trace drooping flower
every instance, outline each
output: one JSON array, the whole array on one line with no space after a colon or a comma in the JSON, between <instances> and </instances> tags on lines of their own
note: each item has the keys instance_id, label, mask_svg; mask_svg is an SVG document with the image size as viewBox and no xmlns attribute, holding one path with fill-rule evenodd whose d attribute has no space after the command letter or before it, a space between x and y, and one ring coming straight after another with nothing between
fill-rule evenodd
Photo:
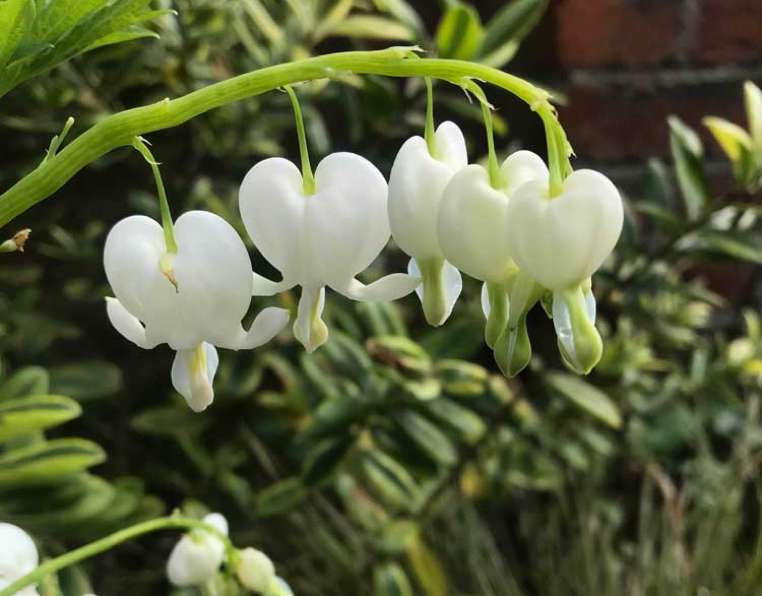
<instances>
[{"instance_id":1,"label":"drooping flower","mask_svg":"<svg viewBox=\"0 0 762 596\"><path fill-rule=\"evenodd\" d=\"M168 252L162 227L155 221L145 216L131 216L117 223L108 234L104 251L105 271L116 298L107 298L107 313L114 327L126 338L142 348L151 349L164 342L177 351L172 371L173 384L196 412L205 409L213 399L212 381L219 361L214 346L236 350L258 347L271 339L289 322L288 310L273 307L264 309L246 332L241 323L249 308L252 292L251 262L243 242L233 228L219 216L203 211L191 211L179 217L174 226L177 253Z\"/></svg>"},{"instance_id":2,"label":"drooping flower","mask_svg":"<svg viewBox=\"0 0 762 596\"><path fill-rule=\"evenodd\" d=\"M321 318L327 286L350 298L358 300L394 300L412 292L420 282L419 278L405 274L392 274L366 286L354 278L375 260L391 237L387 210L388 188L384 177L370 162L358 155L350 153L334 153L324 158L315 171L313 192L307 192L302 174L294 164L284 158L271 158L256 164L247 174L240 189L239 204L245 226L254 243L266 259L281 272L281 282L273 282L255 274L254 295L271 295L299 285L302 289L294 331L296 337L310 353L327 340L328 330Z\"/></svg>"},{"instance_id":3,"label":"drooping flower","mask_svg":"<svg viewBox=\"0 0 762 596\"><path fill-rule=\"evenodd\" d=\"M540 181L529 181L516 191L507 208L507 239L509 249L519 267L538 283L553 292L553 307L554 321L565 361L578 371L587 374L601 357L602 345L595 327L595 301L590 288L590 278L613 250L620 236L623 225L623 208L620 194L612 182L602 174L591 170L579 170L566 177L561 193L551 198L548 183Z\"/></svg>"},{"instance_id":4,"label":"drooping flower","mask_svg":"<svg viewBox=\"0 0 762 596\"><path fill-rule=\"evenodd\" d=\"M389 217L393 239L405 253L412 257L409 268L410 274L422 277L423 283L416 291L421 299L428 322L436 326L441 325L449 316L462 288L462 281L458 270L446 261L439 244L437 229L439 206L446 187L454 174L467 166L467 153L464 136L458 126L451 122L443 122L433 136L433 154L423 137L415 136L407 140L401 148L392 167L389 184Z\"/></svg>"},{"instance_id":5,"label":"drooping flower","mask_svg":"<svg viewBox=\"0 0 762 596\"><path fill-rule=\"evenodd\" d=\"M275 567L270 558L264 553L249 546L238 553L240 557L236 571L236 575L243 586L251 590L260 594L267 594L276 580Z\"/></svg>"},{"instance_id":6,"label":"drooping flower","mask_svg":"<svg viewBox=\"0 0 762 596\"><path fill-rule=\"evenodd\" d=\"M199 586L207 582L218 572L225 559L225 545L218 537L209 532L197 529L182 536L173 549L167 562L167 575L170 582L177 587ZM226 519L220 513L211 513L203 518L203 522L211 526L224 535L228 536L228 525Z\"/></svg>"},{"instance_id":7,"label":"drooping flower","mask_svg":"<svg viewBox=\"0 0 762 596\"><path fill-rule=\"evenodd\" d=\"M0 523L0 591L37 568L39 561L38 551L32 538L20 528L8 523ZM16 596L37 596L36 586L29 586L17 592Z\"/></svg>"},{"instance_id":8,"label":"drooping flower","mask_svg":"<svg viewBox=\"0 0 762 596\"><path fill-rule=\"evenodd\" d=\"M485 282L483 296L488 308L484 308L487 321L485 340L492 349L507 325L509 314L509 296L512 284L519 271L512 258L507 239L507 210L515 191L528 181L539 180L547 184L548 168L540 157L530 151L519 151L508 157L500 168L500 188L493 187L488 170L481 165L470 165L454 175L446 189L440 205L438 221L438 240L445 258L460 270L473 277Z\"/></svg>"}]
</instances>

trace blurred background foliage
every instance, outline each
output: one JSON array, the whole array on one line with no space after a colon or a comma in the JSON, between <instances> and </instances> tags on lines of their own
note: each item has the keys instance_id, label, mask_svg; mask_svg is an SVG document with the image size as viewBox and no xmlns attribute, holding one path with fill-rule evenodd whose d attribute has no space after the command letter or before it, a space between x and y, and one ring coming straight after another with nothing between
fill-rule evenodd
<instances>
[{"instance_id":1,"label":"blurred background foliage","mask_svg":"<svg viewBox=\"0 0 762 596\"><path fill-rule=\"evenodd\" d=\"M332 339L311 357L287 333L259 351L222 354L215 404L203 415L192 414L170 386L170 350L140 351L111 330L102 303L108 289L100 261L106 232L119 218L138 212L159 217L151 175L139 155L126 149L106 156L12 225L34 228L25 254L4 255L0 272L0 517L32 530L49 557L134 521L182 507L195 516L209 510L225 512L237 545L256 545L269 553L298 595L739 596L758 594L762 583L762 423L762 358L760 201L760 152L729 152L737 184L713 189L702 165L703 149L694 131L675 118L668 123L672 137L673 163L649 162L641 193L627 197L628 219L619 248L594 281L606 354L588 379L565 372L557 354L552 323L536 308L529 321L535 352L531 366L515 380L503 379L485 347L478 284L467 280L462 298L444 329L427 328L415 296L392 304L358 304L332 293L325 308ZM82 55L22 84L3 97L0 184L6 188L39 163L50 140L73 115L73 136L114 111L182 94L234 75L301 57L336 50L416 43L434 55L477 60L505 69L545 10L544 0L478 2L391 0L159 0L155 3L93 0L89 7L130 4L140 18L122 22L113 43ZM150 135L175 213L194 208L212 209L242 230L236 205L238 184L249 167L266 155L298 156L290 105L286 95L274 92L213 111L173 130ZM423 130L425 91L421 81L346 76L341 82L317 82L299 86L314 159L345 148L364 154L387 173L402 141ZM167 595L164 564L175 536L153 536L113 551L48 582L45 595L79 596L93 587L101 594ZM18 83L84 50L104 45L93 38L67 48L65 31L31 28L21 57L0 55ZM485 154L480 111L457 90L441 84L436 89L437 119L456 119L466 131L473 160ZM522 132L539 124L527 109L497 96L496 123L504 155L522 144ZM717 292L701 281L714 266L740 267L746 292ZM367 275L404 270L407 258L391 246ZM252 251L255 270L269 276L270 266ZM274 300L293 309L296 297L288 293ZM144 35L158 38L116 43Z\"/></svg>"}]
</instances>

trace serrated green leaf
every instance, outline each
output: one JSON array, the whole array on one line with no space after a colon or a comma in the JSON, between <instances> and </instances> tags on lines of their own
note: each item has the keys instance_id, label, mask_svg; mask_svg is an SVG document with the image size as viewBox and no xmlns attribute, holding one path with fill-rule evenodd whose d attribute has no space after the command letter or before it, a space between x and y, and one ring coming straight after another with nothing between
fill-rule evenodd
<instances>
[{"instance_id":1,"label":"serrated green leaf","mask_svg":"<svg viewBox=\"0 0 762 596\"><path fill-rule=\"evenodd\" d=\"M56 426L81 415L81 406L75 401L66 397L54 395L45 395L12 399L0 402L0 442L31 432L43 430Z\"/></svg>"},{"instance_id":2,"label":"serrated green leaf","mask_svg":"<svg viewBox=\"0 0 762 596\"><path fill-rule=\"evenodd\" d=\"M389 562L376 567L374 571L374 596L413 596L414 592L407 576L404 571L397 563Z\"/></svg>"},{"instance_id":3,"label":"serrated green leaf","mask_svg":"<svg viewBox=\"0 0 762 596\"><path fill-rule=\"evenodd\" d=\"M50 387L48 371L41 367L31 366L18 370L13 376L0 386L0 401L10 399L32 395L43 395L49 393Z\"/></svg>"},{"instance_id":4,"label":"serrated green leaf","mask_svg":"<svg viewBox=\"0 0 762 596\"><path fill-rule=\"evenodd\" d=\"M671 116L668 121L670 128L670 142L678 180L685 208L686 214L690 220L696 219L711 199L711 193L703 164L703 147L697 134L675 116Z\"/></svg>"},{"instance_id":5,"label":"serrated green leaf","mask_svg":"<svg viewBox=\"0 0 762 596\"><path fill-rule=\"evenodd\" d=\"M158 39L159 35L155 32L140 26L131 26L121 31L116 31L97 40L86 47L82 52L88 52L97 48L103 47L137 39L150 37Z\"/></svg>"},{"instance_id":6,"label":"serrated green leaf","mask_svg":"<svg viewBox=\"0 0 762 596\"><path fill-rule=\"evenodd\" d=\"M51 389L54 393L66 395L78 400L87 400L112 395L120 390L122 386L122 376L120 370L114 364L100 361L84 362L57 366L50 369L50 381Z\"/></svg>"},{"instance_id":7,"label":"serrated green leaf","mask_svg":"<svg viewBox=\"0 0 762 596\"><path fill-rule=\"evenodd\" d=\"M108 4L109 0L50 0L39 12L38 17L35 22L35 35L37 40L50 43L54 43L84 17Z\"/></svg>"},{"instance_id":8,"label":"serrated green leaf","mask_svg":"<svg viewBox=\"0 0 762 596\"><path fill-rule=\"evenodd\" d=\"M578 377L564 373L552 372L546 374L545 381L553 388L567 397L575 404L612 427L619 428L621 424L621 415L618 408L608 395L593 385Z\"/></svg>"},{"instance_id":9,"label":"serrated green leaf","mask_svg":"<svg viewBox=\"0 0 762 596\"><path fill-rule=\"evenodd\" d=\"M58 439L51 441L8 452L0 456L0 489L7 489L21 485L47 483L58 477L84 470L106 460L106 455L102 448L90 441L82 439Z\"/></svg>"},{"instance_id":10,"label":"serrated green leaf","mask_svg":"<svg viewBox=\"0 0 762 596\"><path fill-rule=\"evenodd\" d=\"M439 25L437 33L437 47L442 58L446 58L468 60L474 57L483 41L484 33L479 15L475 8L469 5L460 3L448 9Z\"/></svg>"}]
</instances>

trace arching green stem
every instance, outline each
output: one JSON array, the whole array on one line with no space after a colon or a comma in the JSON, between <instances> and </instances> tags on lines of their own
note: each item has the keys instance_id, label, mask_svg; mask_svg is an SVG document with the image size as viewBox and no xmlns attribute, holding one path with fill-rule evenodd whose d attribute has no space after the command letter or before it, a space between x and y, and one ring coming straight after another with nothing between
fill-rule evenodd
<instances>
[{"instance_id":1,"label":"arching green stem","mask_svg":"<svg viewBox=\"0 0 762 596\"><path fill-rule=\"evenodd\" d=\"M299 102L297 97L291 86L287 85L285 89L291 100L293 107L295 116L301 160L304 192L308 195L316 194L316 186L314 177L310 162L309 154L303 118Z\"/></svg>"},{"instance_id":2,"label":"arching green stem","mask_svg":"<svg viewBox=\"0 0 762 596\"><path fill-rule=\"evenodd\" d=\"M143 138L136 136L131 145L141 154L151 167L153 172L159 197L162 222L162 226L164 233L167 252L177 255L178 249L177 244L174 236L173 221L169 207L165 189L159 168L159 164L155 159Z\"/></svg>"},{"instance_id":3,"label":"arching green stem","mask_svg":"<svg viewBox=\"0 0 762 596\"><path fill-rule=\"evenodd\" d=\"M69 552L56 558L45 561L33 571L12 583L0 591L0 596L12 596L26 587L38 583L48 576L86 559L107 551L120 544L145 534L160 530L171 529L199 529L214 535L225 544L226 552L230 557L236 550L228 538L212 526L198 520L176 516L170 516L147 521L119 531L106 537Z\"/></svg>"},{"instance_id":4,"label":"arching green stem","mask_svg":"<svg viewBox=\"0 0 762 596\"><path fill-rule=\"evenodd\" d=\"M426 77L425 81L427 89L427 105L425 129L425 138L429 153L433 158L437 159L435 132L435 130L433 96L433 85L430 77Z\"/></svg>"},{"instance_id":5,"label":"arching green stem","mask_svg":"<svg viewBox=\"0 0 762 596\"><path fill-rule=\"evenodd\" d=\"M167 99L145 106L124 111L105 118L71 142L44 165L33 171L0 196L0 226L4 226L18 215L55 192L84 167L115 148L130 145L136 136L177 126L209 110L297 82L326 78L334 78L347 73L403 77L431 77L459 84L465 79L472 78L495 85L517 96L539 112L546 106L552 116L548 93L520 78L484 65L465 61L440 59L408 59L411 48L390 48L373 52L345 52L330 54L256 70L198 90L171 101ZM545 125L559 126L553 116Z\"/></svg>"},{"instance_id":6,"label":"arching green stem","mask_svg":"<svg viewBox=\"0 0 762 596\"><path fill-rule=\"evenodd\" d=\"M558 196L563 190L563 183L567 175L571 172L566 137L559 123L553 107L546 101L538 107L537 111L543 121L545 129L548 155L548 164L550 175L550 197Z\"/></svg>"}]
</instances>

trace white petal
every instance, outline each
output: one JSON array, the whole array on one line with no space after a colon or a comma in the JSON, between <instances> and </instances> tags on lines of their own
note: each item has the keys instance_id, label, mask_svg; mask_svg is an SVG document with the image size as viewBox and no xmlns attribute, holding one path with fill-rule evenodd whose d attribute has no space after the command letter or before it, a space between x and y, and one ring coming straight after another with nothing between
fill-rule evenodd
<instances>
[{"instance_id":1,"label":"white petal","mask_svg":"<svg viewBox=\"0 0 762 596\"><path fill-rule=\"evenodd\" d=\"M0 523L0 585L4 580L9 585L32 571L38 566L39 560L37 549L31 537L19 527L8 523Z\"/></svg>"},{"instance_id":2,"label":"white petal","mask_svg":"<svg viewBox=\"0 0 762 596\"><path fill-rule=\"evenodd\" d=\"M290 310L274 307L269 307L262 310L257 316L253 322L248 332L244 332L242 328L236 338L228 343L219 343L220 347L224 347L232 349L252 349L263 345L267 343L283 330L290 320Z\"/></svg>"},{"instance_id":3,"label":"white petal","mask_svg":"<svg viewBox=\"0 0 762 596\"><path fill-rule=\"evenodd\" d=\"M229 534L229 527L228 523L226 519L223 515L219 513L214 512L206 515L202 520L205 523L213 527L222 534L226 536Z\"/></svg>"},{"instance_id":4,"label":"white petal","mask_svg":"<svg viewBox=\"0 0 762 596\"><path fill-rule=\"evenodd\" d=\"M220 568L224 558L224 554L216 545L220 541L209 536L210 539L201 538L184 535L175 546L170 555L167 566L167 574L170 582L174 585L180 587L198 586L209 581Z\"/></svg>"},{"instance_id":5,"label":"white petal","mask_svg":"<svg viewBox=\"0 0 762 596\"><path fill-rule=\"evenodd\" d=\"M484 316L488 319L491 311L491 305L489 299L489 294L488 285L486 282L482 285L481 296L481 305Z\"/></svg>"},{"instance_id":6,"label":"white petal","mask_svg":"<svg viewBox=\"0 0 762 596\"><path fill-rule=\"evenodd\" d=\"M276 577L275 580L278 585L277 591L270 592L265 596L294 596L292 591L290 587L285 580L280 577Z\"/></svg>"},{"instance_id":7,"label":"white petal","mask_svg":"<svg viewBox=\"0 0 762 596\"><path fill-rule=\"evenodd\" d=\"M330 287L349 298L360 301L392 301L403 297L414 291L421 284L421 278L401 273L394 273L381 278L370 284L366 285L353 278Z\"/></svg>"},{"instance_id":8,"label":"white petal","mask_svg":"<svg viewBox=\"0 0 762 596\"><path fill-rule=\"evenodd\" d=\"M219 362L217 351L212 345L205 343L192 349L178 351L174 360L171 373L173 386L186 400L191 409L198 413L205 410L214 400L213 381Z\"/></svg>"},{"instance_id":9,"label":"white petal","mask_svg":"<svg viewBox=\"0 0 762 596\"><path fill-rule=\"evenodd\" d=\"M585 294L585 298L584 305L586 314L588 318L594 325L596 321L597 309L596 299L591 289Z\"/></svg>"},{"instance_id":10,"label":"white petal","mask_svg":"<svg viewBox=\"0 0 762 596\"><path fill-rule=\"evenodd\" d=\"M447 187L440 204L438 222L438 241L445 258L462 272L483 281L502 282L512 263L506 240L506 226L505 213L509 198L501 191L491 187L486 169L478 165L470 165L454 175Z\"/></svg>"},{"instance_id":11,"label":"white petal","mask_svg":"<svg viewBox=\"0 0 762 596\"><path fill-rule=\"evenodd\" d=\"M284 158L271 158L258 163L249 171L243 181L239 194L239 206L244 224L249 235L257 248L268 261L282 273L284 279L302 280L302 269L308 264L304 262L306 240L304 232L306 210L308 199L303 192L303 181L301 173L294 164Z\"/></svg>"},{"instance_id":12,"label":"white petal","mask_svg":"<svg viewBox=\"0 0 762 596\"><path fill-rule=\"evenodd\" d=\"M437 159L431 156L425 140L419 136L410 138L401 148L392 167L389 185L389 216L392 235L402 250L418 260L443 259L437 237L437 223L439 204L446 187L453 174L467 165L465 141L459 128L451 122L445 122L439 128L435 136Z\"/></svg>"},{"instance_id":13,"label":"white petal","mask_svg":"<svg viewBox=\"0 0 762 596\"><path fill-rule=\"evenodd\" d=\"M621 199L615 186L602 174L589 170L580 170L573 173L566 179L562 194L549 200L547 184L540 182L527 182L515 192L509 204L506 233L511 252L518 266L543 286L555 291L580 284L597 270L616 245L623 226L623 209Z\"/></svg>"},{"instance_id":14,"label":"white petal","mask_svg":"<svg viewBox=\"0 0 762 596\"><path fill-rule=\"evenodd\" d=\"M511 154L503 163L501 167L501 173L506 184L503 190L508 197L511 197L517 189L527 182L535 180L546 182L549 180L549 172L547 166L540 156L530 151L522 150Z\"/></svg>"},{"instance_id":15,"label":"white petal","mask_svg":"<svg viewBox=\"0 0 762 596\"><path fill-rule=\"evenodd\" d=\"M421 273L415 258L411 258L408 264L407 270L408 274L414 277L421 278ZM422 283L415 288L416 294L421 301L423 300L423 288Z\"/></svg>"},{"instance_id":16,"label":"white petal","mask_svg":"<svg viewBox=\"0 0 762 596\"><path fill-rule=\"evenodd\" d=\"M253 281L252 294L255 296L272 296L288 290L294 287L297 283L285 279L280 282L274 282L254 272L253 275Z\"/></svg>"},{"instance_id":17,"label":"white petal","mask_svg":"<svg viewBox=\"0 0 762 596\"><path fill-rule=\"evenodd\" d=\"M239 564L236 573L242 585L251 590L259 594L265 594L276 577L274 564L266 554L254 548L249 547L240 551L240 555Z\"/></svg>"},{"instance_id":18,"label":"white petal","mask_svg":"<svg viewBox=\"0 0 762 596\"><path fill-rule=\"evenodd\" d=\"M576 350L574 345L573 334L568 306L561 292L554 293L552 309L553 313L553 321L558 339L571 361L570 363L575 369L579 369L579 364L576 354Z\"/></svg>"},{"instance_id":19,"label":"white petal","mask_svg":"<svg viewBox=\"0 0 762 596\"><path fill-rule=\"evenodd\" d=\"M317 192L308 199L306 227L307 237L307 255L310 279L329 285L339 284L359 274L373 262L387 243L390 237L387 203L388 189L384 177L373 164L361 156L350 153L334 153L322 160L315 172Z\"/></svg>"},{"instance_id":20,"label":"white petal","mask_svg":"<svg viewBox=\"0 0 762 596\"><path fill-rule=\"evenodd\" d=\"M304 346L308 353L312 353L328 340L328 330L321 318L325 303L325 287L307 286L303 287L298 307L298 313L293 329L296 339Z\"/></svg>"},{"instance_id":21,"label":"white petal","mask_svg":"<svg viewBox=\"0 0 762 596\"><path fill-rule=\"evenodd\" d=\"M116 297L126 310L140 320L145 326L146 341L151 345L167 342L174 346L191 347L202 340L191 325L183 317L176 289L158 267L165 252L164 236L161 226L152 219L142 216L132 216L119 221L108 234L104 250L104 264L107 277Z\"/></svg>"},{"instance_id":22,"label":"white petal","mask_svg":"<svg viewBox=\"0 0 762 596\"><path fill-rule=\"evenodd\" d=\"M243 242L232 226L219 216L205 211L191 211L182 215L175 224L175 235L178 246L178 253L174 261L174 271L178 284L177 296L184 320L196 330L203 340L218 346L239 331L241 321L248 311L251 300L253 282L250 258Z\"/></svg>"},{"instance_id":23,"label":"white petal","mask_svg":"<svg viewBox=\"0 0 762 596\"><path fill-rule=\"evenodd\" d=\"M158 344L149 344L146 338L146 334L145 329L138 319L126 310L119 300L115 298L106 297L107 314L110 321L115 329L128 340L145 349L151 349Z\"/></svg>"}]
</instances>

